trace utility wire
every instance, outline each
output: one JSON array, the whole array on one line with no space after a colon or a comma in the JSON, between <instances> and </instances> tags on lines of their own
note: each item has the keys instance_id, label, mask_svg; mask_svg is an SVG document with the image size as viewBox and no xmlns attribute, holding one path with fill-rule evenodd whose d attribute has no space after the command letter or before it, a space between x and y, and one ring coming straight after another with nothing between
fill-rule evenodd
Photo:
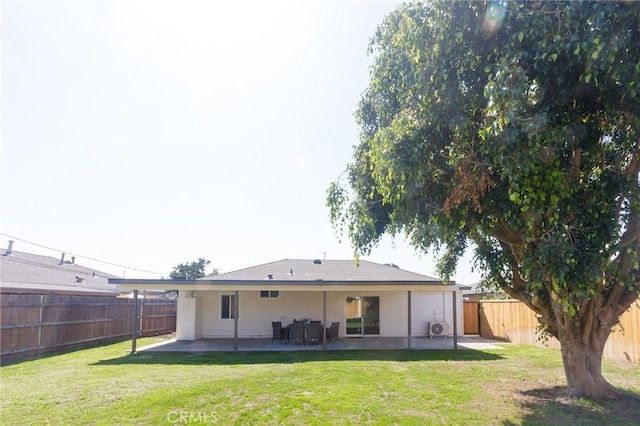
<instances>
[{"instance_id":1,"label":"utility wire","mask_svg":"<svg viewBox=\"0 0 640 426\"><path fill-rule=\"evenodd\" d=\"M82 258L93 261L130 270L147 273L165 276L170 274L146 270L141 269L127 266L106 261L74 253L64 250L59 249L28 241L5 233L0 232L0 235L28 244L36 246L42 248L58 252L62 252L78 258Z\"/></svg>"}]
</instances>

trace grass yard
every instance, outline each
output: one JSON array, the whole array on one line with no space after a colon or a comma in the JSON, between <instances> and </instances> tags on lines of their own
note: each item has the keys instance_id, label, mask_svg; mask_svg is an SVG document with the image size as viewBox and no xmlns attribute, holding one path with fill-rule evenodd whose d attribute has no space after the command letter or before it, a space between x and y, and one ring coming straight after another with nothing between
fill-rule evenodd
<instances>
[{"instance_id":1,"label":"grass yard","mask_svg":"<svg viewBox=\"0 0 640 426\"><path fill-rule=\"evenodd\" d=\"M2 389L0 425L163 424L289 424L293 425L392 424L638 424L640 417L640 366L605 361L603 369L609 381L631 394L627 400L610 402L574 401L565 397L564 378L559 351L508 345L504 350L484 351L329 351L222 353L197 354L151 353L125 354L131 343L123 343L77 351L7 366L0 368ZM155 342L159 339L140 339L139 346Z\"/></svg>"}]
</instances>

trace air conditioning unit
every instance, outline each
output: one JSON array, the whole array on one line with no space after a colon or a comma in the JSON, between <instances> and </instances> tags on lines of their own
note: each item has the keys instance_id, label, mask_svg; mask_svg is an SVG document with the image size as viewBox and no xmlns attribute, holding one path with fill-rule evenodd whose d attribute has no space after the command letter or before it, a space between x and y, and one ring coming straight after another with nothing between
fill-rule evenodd
<instances>
[{"instance_id":1,"label":"air conditioning unit","mask_svg":"<svg viewBox=\"0 0 640 426\"><path fill-rule=\"evenodd\" d=\"M428 322L428 335L432 338L436 336L441 336L446 338L449 332L449 327L448 323L444 322Z\"/></svg>"}]
</instances>

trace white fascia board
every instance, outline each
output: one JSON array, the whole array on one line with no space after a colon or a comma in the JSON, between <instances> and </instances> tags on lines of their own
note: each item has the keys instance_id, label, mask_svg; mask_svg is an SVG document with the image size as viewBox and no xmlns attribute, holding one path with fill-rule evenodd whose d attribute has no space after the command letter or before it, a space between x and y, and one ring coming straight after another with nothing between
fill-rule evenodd
<instances>
[{"instance_id":1,"label":"white fascia board","mask_svg":"<svg viewBox=\"0 0 640 426\"><path fill-rule=\"evenodd\" d=\"M454 284L445 285L438 282L429 283L425 282L351 282L347 281L335 282L300 282L267 280L263 281L227 281L205 280L185 281L163 280L130 280L120 279L113 282L120 291L140 290L144 289L153 290L168 290L209 291L213 290L230 291L240 290L245 291L275 290L282 291L308 291L312 292L325 291L416 291L426 292L460 291L460 287Z\"/></svg>"}]
</instances>

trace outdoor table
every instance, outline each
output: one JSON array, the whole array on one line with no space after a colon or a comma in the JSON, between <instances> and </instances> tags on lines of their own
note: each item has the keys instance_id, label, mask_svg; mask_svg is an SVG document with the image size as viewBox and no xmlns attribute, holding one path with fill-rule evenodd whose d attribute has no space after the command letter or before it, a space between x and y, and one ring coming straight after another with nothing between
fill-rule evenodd
<instances>
[{"instance_id":1,"label":"outdoor table","mask_svg":"<svg viewBox=\"0 0 640 426\"><path fill-rule=\"evenodd\" d=\"M307 337L308 331L309 322L305 321L304 323L303 321L303 345L306 345L307 341ZM293 323L289 323L285 328L285 338L288 344L290 342L291 334L291 329L293 325ZM323 327L322 323L320 327Z\"/></svg>"}]
</instances>

